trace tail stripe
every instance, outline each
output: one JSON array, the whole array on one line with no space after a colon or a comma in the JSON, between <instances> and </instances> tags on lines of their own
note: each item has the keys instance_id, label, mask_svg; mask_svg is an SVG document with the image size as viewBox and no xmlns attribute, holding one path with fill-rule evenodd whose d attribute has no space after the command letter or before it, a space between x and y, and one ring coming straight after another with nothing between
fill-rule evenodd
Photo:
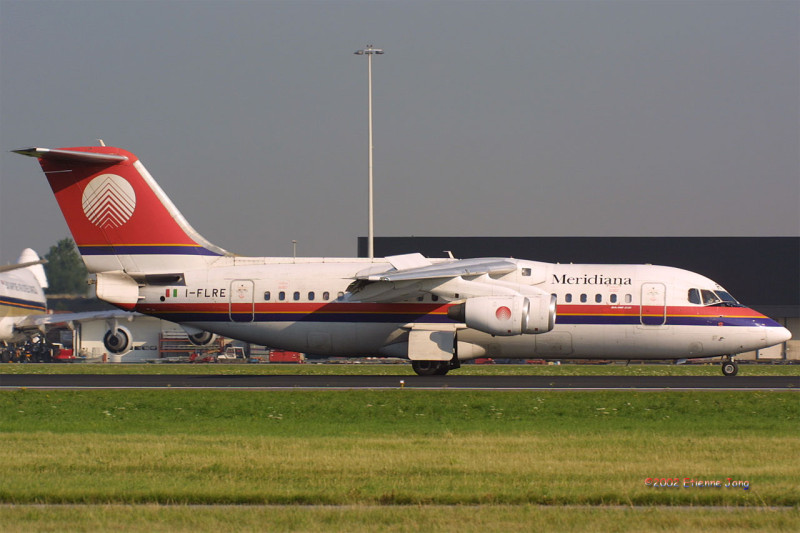
<instances>
[{"instance_id":1,"label":"tail stripe","mask_svg":"<svg viewBox=\"0 0 800 533\"><path fill-rule=\"evenodd\" d=\"M156 255L160 254L183 255L221 256L221 254L198 245L180 244L159 244L157 245L150 244L146 245L86 245L78 246L79 252L83 255Z\"/></svg>"}]
</instances>

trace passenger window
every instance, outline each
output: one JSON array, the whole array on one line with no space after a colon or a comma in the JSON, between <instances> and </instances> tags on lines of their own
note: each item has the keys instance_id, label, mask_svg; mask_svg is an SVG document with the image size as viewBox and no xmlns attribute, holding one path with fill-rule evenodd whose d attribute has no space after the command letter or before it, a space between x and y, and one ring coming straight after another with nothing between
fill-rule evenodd
<instances>
[{"instance_id":1,"label":"passenger window","mask_svg":"<svg viewBox=\"0 0 800 533\"><path fill-rule=\"evenodd\" d=\"M278 297L278 298L280 301L284 301L286 297L285 293L284 291L280 291Z\"/></svg>"},{"instance_id":2,"label":"passenger window","mask_svg":"<svg viewBox=\"0 0 800 533\"><path fill-rule=\"evenodd\" d=\"M337 294L337 299L342 299L344 296L344 292L340 291Z\"/></svg>"},{"instance_id":3,"label":"passenger window","mask_svg":"<svg viewBox=\"0 0 800 533\"><path fill-rule=\"evenodd\" d=\"M611 294L610 298L610 302L613 304L617 303L618 298L616 294Z\"/></svg>"},{"instance_id":4,"label":"passenger window","mask_svg":"<svg viewBox=\"0 0 800 533\"><path fill-rule=\"evenodd\" d=\"M588 298L586 294L582 294L581 293L580 298L581 303L586 303L588 299Z\"/></svg>"},{"instance_id":5,"label":"passenger window","mask_svg":"<svg viewBox=\"0 0 800 533\"><path fill-rule=\"evenodd\" d=\"M632 303L632 295L630 294L626 294L625 297L625 303Z\"/></svg>"},{"instance_id":6,"label":"passenger window","mask_svg":"<svg viewBox=\"0 0 800 533\"><path fill-rule=\"evenodd\" d=\"M698 289L694 288L688 290L688 299L690 303L695 304L700 304L701 302L700 294Z\"/></svg>"},{"instance_id":7,"label":"passenger window","mask_svg":"<svg viewBox=\"0 0 800 533\"><path fill-rule=\"evenodd\" d=\"M323 300L328 301L330 298L330 294L328 291L324 291L326 292L323 292Z\"/></svg>"},{"instance_id":8,"label":"passenger window","mask_svg":"<svg viewBox=\"0 0 800 533\"><path fill-rule=\"evenodd\" d=\"M522 268L521 271L522 276L531 276L531 269L529 268Z\"/></svg>"},{"instance_id":9,"label":"passenger window","mask_svg":"<svg viewBox=\"0 0 800 533\"><path fill-rule=\"evenodd\" d=\"M602 303L602 295L600 294L596 294L595 298L595 302L598 303Z\"/></svg>"},{"instance_id":10,"label":"passenger window","mask_svg":"<svg viewBox=\"0 0 800 533\"><path fill-rule=\"evenodd\" d=\"M300 299L300 293L299 291L295 291L293 294L293 298L295 301L299 301Z\"/></svg>"},{"instance_id":11,"label":"passenger window","mask_svg":"<svg viewBox=\"0 0 800 533\"><path fill-rule=\"evenodd\" d=\"M313 301L315 298L315 293L312 291L311 290L308 294L308 299L309 301Z\"/></svg>"},{"instance_id":12,"label":"passenger window","mask_svg":"<svg viewBox=\"0 0 800 533\"><path fill-rule=\"evenodd\" d=\"M565 295L565 302L567 303L571 303L572 301L572 295L573 294L569 293Z\"/></svg>"},{"instance_id":13,"label":"passenger window","mask_svg":"<svg viewBox=\"0 0 800 533\"><path fill-rule=\"evenodd\" d=\"M271 295L270 291L265 291L264 296L264 300L266 301L270 300L271 296Z\"/></svg>"},{"instance_id":14,"label":"passenger window","mask_svg":"<svg viewBox=\"0 0 800 533\"><path fill-rule=\"evenodd\" d=\"M431 294L431 299L433 302L437 302L439 299L438 295L434 295L436 294L432 295Z\"/></svg>"}]
</instances>

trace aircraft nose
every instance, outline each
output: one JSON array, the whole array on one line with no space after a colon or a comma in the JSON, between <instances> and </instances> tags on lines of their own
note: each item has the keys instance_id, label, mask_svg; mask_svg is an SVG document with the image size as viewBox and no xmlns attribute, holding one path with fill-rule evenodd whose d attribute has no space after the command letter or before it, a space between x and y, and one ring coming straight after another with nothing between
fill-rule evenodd
<instances>
[{"instance_id":1,"label":"aircraft nose","mask_svg":"<svg viewBox=\"0 0 800 533\"><path fill-rule=\"evenodd\" d=\"M782 343L792 338L792 334L787 328L781 327L769 327L767 333L767 341L769 342L770 346Z\"/></svg>"}]
</instances>

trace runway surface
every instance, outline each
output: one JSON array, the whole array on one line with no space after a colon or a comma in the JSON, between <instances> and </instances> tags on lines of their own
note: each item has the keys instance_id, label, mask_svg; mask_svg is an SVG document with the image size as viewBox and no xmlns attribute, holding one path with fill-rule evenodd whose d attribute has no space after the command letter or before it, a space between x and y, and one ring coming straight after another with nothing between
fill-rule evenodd
<instances>
[{"instance_id":1,"label":"runway surface","mask_svg":"<svg viewBox=\"0 0 800 533\"><path fill-rule=\"evenodd\" d=\"M151 388L292 390L311 389L347 390L352 389L398 389L525 390L787 390L800 391L800 376L739 376L735 377L715 376L548 376L459 376L423 377L417 376L271 375L49 375L28 374L24 375L0 375L0 389L26 388L35 389L147 389Z\"/></svg>"}]
</instances>

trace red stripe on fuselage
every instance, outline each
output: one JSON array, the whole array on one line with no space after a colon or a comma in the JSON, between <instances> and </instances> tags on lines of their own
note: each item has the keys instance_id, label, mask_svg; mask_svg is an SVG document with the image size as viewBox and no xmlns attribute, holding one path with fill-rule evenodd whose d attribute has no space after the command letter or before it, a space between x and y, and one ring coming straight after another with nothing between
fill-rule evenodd
<instances>
[{"instance_id":1,"label":"red stripe on fuselage","mask_svg":"<svg viewBox=\"0 0 800 533\"><path fill-rule=\"evenodd\" d=\"M235 309L241 309L241 305L247 309L254 308L256 313L290 313L294 314L303 313L311 314L316 313L380 314L384 313L401 314L422 314L445 315L450 305L401 303L393 304L367 303L307 302L259 302L254 304L248 303L233 303ZM182 312L209 313L224 313L230 310L231 302L199 303L170 303L137 304L136 310L143 313Z\"/></svg>"},{"instance_id":2,"label":"red stripe on fuselage","mask_svg":"<svg viewBox=\"0 0 800 533\"><path fill-rule=\"evenodd\" d=\"M385 314L446 315L448 309L452 304L380 303L293 302L234 303L233 311L244 312L253 309L255 313L322 314L328 313L333 314L343 313L352 314ZM668 306L665 314L670 317L694 317L747 318L768 318L764 315L747 307L712 307ZM231 309L231 302L221 302L205 303L199 302L181 303L169 302L165 303L138 304L135 310L145 313L228 313ZM560 304L557 310L558 316L611 316L624 317L639 316L641 312L640 305L576 305ZM648 306L646 314L652 314Z\"/></svg>"}]
</instances>

